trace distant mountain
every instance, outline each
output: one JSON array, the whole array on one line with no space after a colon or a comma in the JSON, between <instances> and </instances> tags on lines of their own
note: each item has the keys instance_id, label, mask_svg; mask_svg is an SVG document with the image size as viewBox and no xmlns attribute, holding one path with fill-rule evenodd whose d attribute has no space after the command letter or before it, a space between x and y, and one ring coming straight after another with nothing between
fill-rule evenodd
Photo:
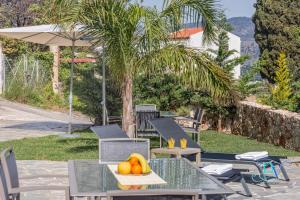
<instances>
[{"instance_id":1,"label":"distant mountain","mask_svg":"<svg viewBox=\"0 0 300 200\"><path fill-rule=\"evenodd\" d=\"M255 27L254 23L253 23L251 18L245 17L234 17L229 19L228 20L229 24L230 23L234 30L232 32L240 37L244 40L249 40L253 39L254 41L254 35Z\"/></svg>"},{"instance_id":2,"label":"distant mountain","mask_svg":"<svg viewBox=\"0 0 300 200\"><path fill-rule=\"evenodd\" d=\"M230 31L234 34L240 37L241 39L241 54L243 55L247 55L251 58L242 66L242 74L250 68L254 62L258 60L260 52L259 47L254 38L255 28L255 26L251 19L252 18L244 17L235 17L233 18L228 19L228 21L231 25L233 27L233 31Z\"/></svg>"}]
</instances>

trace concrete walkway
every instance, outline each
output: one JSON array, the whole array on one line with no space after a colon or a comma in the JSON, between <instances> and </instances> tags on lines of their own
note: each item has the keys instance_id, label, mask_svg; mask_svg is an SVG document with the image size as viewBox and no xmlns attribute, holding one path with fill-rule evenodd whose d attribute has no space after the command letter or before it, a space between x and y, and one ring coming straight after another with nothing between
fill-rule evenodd
<instances>
[{"instance_id":1,"label":"concrete walkway","mask_svg":"<svg viewBox=\"0 0 300 200\"><path fill-rule=\"evenodd\" d=\"M292 181L288 182L278 180L274 180L271 184L271 189L267 189L260 185L248 184L252 193L253 193L253 197L249 198L238 194L233 195L228 198L230 200L293 200L299 199L300 193L300 165L294 164L284 161L284 164ZM20 176L43 174L68 174L67 167L67 162L37 161L18 161L18 165ZM40 192L34 192L26 193L22 194L23 200L60 200L64 199L64 192L52 191L43 192L39 191ZM35 181L22 180L21 184L25 186L42 184L53 185L68 185L68 179L40 179ZM236 182L228 184L233 190L243 192L242 188L240 183L234 183ZM250 172L250 174L255 174L256 170L253 168Z\"/></svg>"},{"instance_id":2,"label":"concrete walkway","mask_svg":"<svg viewBox=\"0 0 300 200\"><path fill-rule=\"evenodd\" d=\"M68 114L66 113L56 112L32 107L27 105L16 103L11 102L0 98L0 141L5 141L9 140L20 139L28 137L39 137L43 136L52 135L63 134L67 132L68 122ZM75 114L73 118L73 130L80 129L87 127L92 124L88 117L82 115L80 116Z\"/></svg>"}]
</instances>

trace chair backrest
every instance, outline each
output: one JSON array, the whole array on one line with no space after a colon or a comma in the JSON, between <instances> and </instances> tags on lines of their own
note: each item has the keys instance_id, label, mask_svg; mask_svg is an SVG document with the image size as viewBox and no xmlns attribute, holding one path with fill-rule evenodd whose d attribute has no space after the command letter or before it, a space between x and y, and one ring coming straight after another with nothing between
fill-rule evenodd
<instances>
[{"instance_id":1,"label":"chair backrest","mask_svg":"<svg viewBox=\"0 0 300 200\"><path fill-rule=\"evenodd\" d=\"M149 121L152 125L157 131L165 141L166 141L171 138L173 138L175 141L175 145L176 147L180 147L180 139L185 138L187 141L187 146L193 148L200 148L200 145L193 141L185 132L173 119L169 118L161 118L157 119L154 119Z\"/></svg>"},{"instance_id":2,"label":"chair backrest","mask_svg":"<svg viewBox=\"0 0 300 200\"><path fill-rule=\"evenodd\" d=\"M123 138L115 139L117 138L113 139L100 139L99 142L99 162L102 163L117 163L121 161L127 160L130 154L134 153L138 153L142 155L148 160L150 159L150 140L148 139L140 139L136 138L136 139Z\"/></svg>"},{"instance_id":3,"label":"chair backrest","mask_svg":"<svg viewBox=\"0 0 300 200\"><path fill-rule=\"evenodd\" d=\"M196 120L197 120L197 119L199 115L200 109L201 108L197 107L194 114L193 119Z\"/></svg>"},{"instance_id":4,"label":"chair backrest","mask_svg":"<svg viewBox=\"0 0 300 200\"><path fill-rule=\"evenodd\" d=\"M3 167L0 159L0 199L3 200L9 200L9 198L7 186L4 173Z\"/></svg>"},{"instance_id":5,"label":"chair backrest","mask_svg":"<svg viewBox=\"0 0 300 200\"><path fill-rule=\"evenodd\" d=\"M139 104L141 105L137 105L136 104L135 109L136 112L141 111L156 111L157 109L155 104Z\"/></svg>"},{"instance_id":6,"label":"chair backrest","mask_svg":"<svg viewBox=\"0 0 300 200\"><path fill-rule=\"evenodd\" d=\"M193 119L197 121L198 122L194 124L195 128L195 130L198 130L202 122L203 117L205 110L200 108L197 108L197 116L195 113L195 118Z\"/></svg>"},{"instance_id":7,"label":"chair backrest","mask_svg":"<svg viewBox=\"0 0 300 200\"><path fill-rule=\"evenodd\" d=\"M152 133L156 133L152 126L149 122L149 120L159 118L160 116L160 112L158 111L154 111L154 110L152 111L137 111L136 114L136 128L137 133L147 133L151 132Z\"/></svg>"},{"instance_id":8,"label":"chair backrest","mask_svg":"<svg viewBox=\"0 0 300 200\"><path fill-rule=\"evenodd\" d=\"M93 126L90 128L100 139L113 138L128 138L127 134L116 124L111 124L113 125L99 126Z\"/></svg>"},{"instance_id":9,"label":"chair backrest","mask_svg":"<svg viewBox=\"0 0 300 200\"><path fill-rule=\"evenodd\" d=\"M14 188L19 187L19 180L17 166L16 162L15 155L12 148L10 148L3 150L1 153L1 161L3 168L4 173L6 182L7 184L8 192L9 192Z\"/></svg>"}]
</instances>

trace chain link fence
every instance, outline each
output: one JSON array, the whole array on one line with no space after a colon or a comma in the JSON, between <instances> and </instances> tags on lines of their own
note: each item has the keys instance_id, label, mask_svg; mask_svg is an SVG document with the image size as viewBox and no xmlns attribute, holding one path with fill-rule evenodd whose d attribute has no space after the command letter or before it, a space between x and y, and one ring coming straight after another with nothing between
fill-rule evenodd
<instances>
[{"instance_id":1,"label":"chain link fence","mask_svg":"<svg viewBox=\"0 0 300 200\"><path fill-rule=\"evenodd\" d=\"M41 65L41 62L33 56L30 56L25 54L16 59L9 59L4 55L4 67L5 71L4 76L4 94L8 93L16 87L28 88L33 90L41 87L45 85L51 78L49 70Z\"/></svg>"}]
</instances>

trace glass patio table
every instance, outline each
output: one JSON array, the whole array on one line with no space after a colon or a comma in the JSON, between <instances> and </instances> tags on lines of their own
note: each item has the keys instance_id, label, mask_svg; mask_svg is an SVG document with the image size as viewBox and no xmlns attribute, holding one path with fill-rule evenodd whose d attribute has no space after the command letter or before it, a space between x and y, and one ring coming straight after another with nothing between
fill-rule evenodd
<instances>
[{"instance_id":1,"label":"glass patio table","mask_svg":"<svg viewBox=\"0 0 300 200\"><path fill-rule=\"evenodd\" d=\"M184 158L180 159L173 159L166 158L162 159L154 159L150 160L151 169L163 179L167 182L167 184L155 185L149 185L140 190L122 190L116 179L106 164L99 164L98 160L76 160L68 162L70 193L71 197L98 197L121 196L146 196L169 195L197 195L201 195L205 199L206 195L213 194L224 195L224 196L235 193L231 189L212 177Z\"/></svg>"}]
</instances>

